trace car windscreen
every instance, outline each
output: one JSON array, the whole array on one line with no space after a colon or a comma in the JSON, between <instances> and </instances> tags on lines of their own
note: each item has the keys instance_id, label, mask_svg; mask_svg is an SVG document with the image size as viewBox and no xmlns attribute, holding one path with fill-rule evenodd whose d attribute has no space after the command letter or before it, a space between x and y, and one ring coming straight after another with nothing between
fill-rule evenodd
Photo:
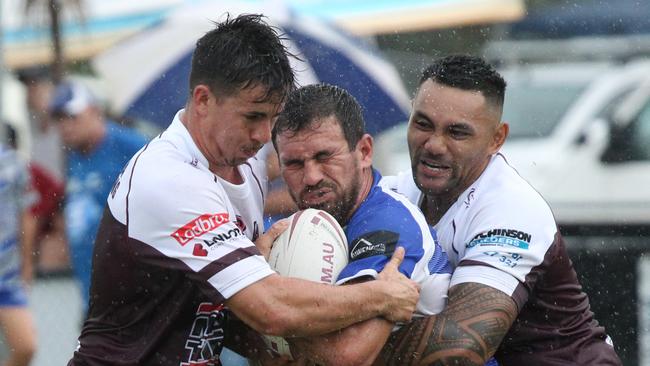
<instances>
[{"instance_id":1,"label":"car windscreen","mask_svg":"<svg viewBox=\"0 0 650 366\"><path fill-rule=\"evenodd\" d=\"M503 120L509 123L510 127L509 139L526 138L534 138L548 136L572 104L584 89L586 85L554 85L550 84L538 85L525 84L509 84L507 88L503 114Z\"/></svg>"}]
</instances>

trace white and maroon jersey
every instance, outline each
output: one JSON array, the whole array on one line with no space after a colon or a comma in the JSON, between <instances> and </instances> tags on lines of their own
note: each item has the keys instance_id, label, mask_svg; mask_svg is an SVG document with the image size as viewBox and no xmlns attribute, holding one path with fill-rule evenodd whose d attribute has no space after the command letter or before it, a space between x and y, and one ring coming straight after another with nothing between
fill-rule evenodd
<instances>
[{"instance_id":1,"label":"white and maroon jersey","mask_svg":"<svg viewBox=\"0 0 650 366\"><path fill-rule=\"evenodd\" d=\"M222 310L224 301L245 287L274 273L253 244L263 227L262 216L266 182L265 160L253 158L238 168L245 183L233 185L214 175L208 168L208 163L179 119L180 111L168 129L142 149L131 159L114 185L95 243L89 313L80 337L78 346L70 365L219 365L218 356L222 347L226 313Z\"/></svg>"},{"instance_id":2,"label":"white and maroon jersey","mask_svg":"<svg viewBox=\"0 0 650 366\"><path fill-rule=\"evenodd\" d=\"M612 347L606 343L606 333L593 317L587 296L582 290L549 206L537 192L509 165L502 154L495 154L482 174L457 200L434 227L440 244L447 253L454 270L449 287L466 282L479 283L495 288L512 297L519 309L519 314L495 356L501 365L620 365ZM396 176L384 178L380 184L404 195L416 204L421 205L423 195L414 182L411 172L404 172Z\"/></svg>"}]
</instances>

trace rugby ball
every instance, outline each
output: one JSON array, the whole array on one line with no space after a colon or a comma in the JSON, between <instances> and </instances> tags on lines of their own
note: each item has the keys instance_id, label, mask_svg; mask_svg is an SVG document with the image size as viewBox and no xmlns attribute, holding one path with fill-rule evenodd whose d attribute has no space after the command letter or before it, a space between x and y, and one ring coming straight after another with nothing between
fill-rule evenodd
<instances>
[{"instance_id":1,"label":"rugby ball","mask_svg":"<svg viewBox=\"0 0 650 366\"><path fill-rule=\"evenodd\" d=\"M334 284L339 273L348 264L348 252L347 241L344 231L335 219L325 211L314 209L307 209L296 213L289 218L289 227L275 241L269 254L269 263L273 269L281 275L319 282L327 284Z\"/></svg>"},{"instance_id":2,"label":"rugby ball","mask_svg":"<svg viewBox=\"0 0 650 366\"><path fill-rule=\"evenodd\" d=\"M281 275L333 285L342 269L348 264L348 244L343 230L339 224L331 215L324 211L315 209L307 209L296 213L289 218L289 227L275 241L270 252L269 259L270 266ZM268 346L279 354L291 357L289 345L282 337L272 336L265 336L265 340Z\"/></svg>"}]
</instances>

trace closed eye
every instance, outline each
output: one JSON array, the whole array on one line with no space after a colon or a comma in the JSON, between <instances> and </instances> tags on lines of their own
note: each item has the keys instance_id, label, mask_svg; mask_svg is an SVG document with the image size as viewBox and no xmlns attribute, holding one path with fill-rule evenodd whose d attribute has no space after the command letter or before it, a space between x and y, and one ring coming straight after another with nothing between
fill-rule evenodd
<instances>
[{"instance_id":1,"label":"closed eye","mask_svg":"<svg viewBox=\"0 0 650 366\"><path fill-rule=\"evenodd\" d=\"M315 160L319 162L322 162L326 161L332 157L332 152L328 151L320 151L322 152L318 152L314 157Z\"/></svg>"},{"instance_id":2,"label":"closed eye","mask_svg":"<svg viewBox=\"0 0 650 366\"><path fill-rule=\"evenodd\" d=\"M282 166L289 169L297 169L303 166L304 164L305 163L301 160L296 159L292 159L290 160L282 161Z\"/></svg>"},{"instance_id":3,"label":"closed eye","mask_svg":"<svg viewBox=\"0 0 650 366\"><path fill-rule=\"evenodd\" d=\"M474 133L473 129L467 125L463 124L459 124L461 125L454 125L450 126L449 131L450 135L456 138L465 138L473 135Z\"/></svg>"},{"instance_id":4,"label":"closed eye","mask_svg":"<svg viewBox=\"0 0 650 366\"><path fill-rule=\"evenodd\" d=\"M416 112L412 115L411 120L411 124L415 127L422 130L427 130L433 128L433 124L432 123L426 116L421 113L417 112Z\"/></svg>"},{"instance_id":5,"label":"closed eye","mask_svg":"<svg viewBox=\"0 0 650 366\"><path fill-rule=\"evenodd\" d=\"M415 120L414 123L416 125L419 127L423 128L427 128L430 127L430 123L429 122L425 120L419 119L420 120Z\"/></svg>"},{"instance_id":6,"label":"closed eye","mask_svg":"<svg viewBox=\"0 0 650 366\"><path fill-rule=\"evenodd\" d=\"M265 113L261 113L253 112L251 113L246 113L244 117L248 120L252 122L255 121L262 119L266 117L266 115Z\"/></svg>"}]
</instances>

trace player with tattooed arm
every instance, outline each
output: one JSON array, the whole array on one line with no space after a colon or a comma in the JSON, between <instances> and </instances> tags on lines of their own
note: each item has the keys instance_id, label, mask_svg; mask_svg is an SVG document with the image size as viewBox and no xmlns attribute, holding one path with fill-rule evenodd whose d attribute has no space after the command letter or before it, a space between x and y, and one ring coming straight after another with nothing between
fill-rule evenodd
<instances>
[{"instance_id":1,"label":"player with tattooed arm","mask_svg":"<svg viewBox=\"0 0 650 366\"><path fill-rule=\"evenodd\" d=\"M421 208L429 224L433 225L454 269L450 284L448 305L442 313L423 319L416 319L384 349L382 357L387 364L458 365L481 365L493 355L502 366L621 365L605 330L594 318L587 295L583 292L550 208L544 200L508 163L506 158L500 151L510 128L501 119L506 84L502 77L482 59L468 56L448 56L437 61L423 71L413 103L407 134L412 170L393 177L385 177L381 184L404 195Z\"/></svg>"}]
</instances>

